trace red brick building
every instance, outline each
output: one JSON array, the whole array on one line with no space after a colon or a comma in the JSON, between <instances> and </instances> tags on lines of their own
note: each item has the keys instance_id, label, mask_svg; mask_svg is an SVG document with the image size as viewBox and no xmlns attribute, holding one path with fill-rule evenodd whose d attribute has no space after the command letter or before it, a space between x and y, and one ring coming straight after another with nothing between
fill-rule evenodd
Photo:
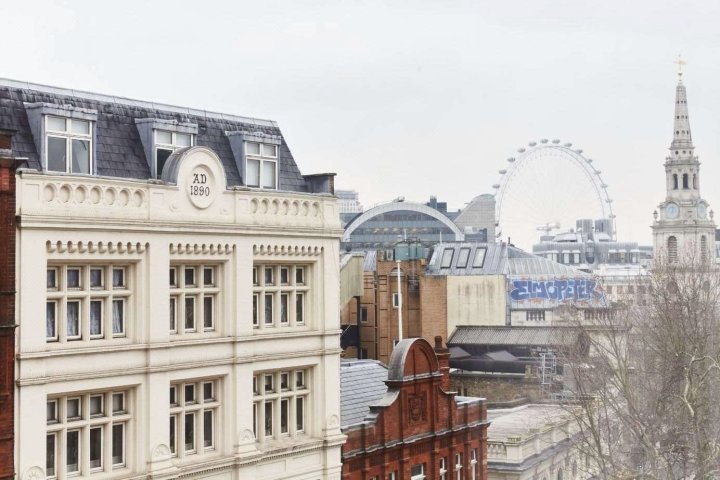
<instances>
[{"instance_id":1,"label":"red brick building","mask_svg":"<svg viewBox=\"0 0 720 480\"><path fill-rule=\"evenodd\" d=\"M15 176L16 161L11 155L11 132L0 130L0 480L10 479L14 478L14 393L15 309Z\"/></svg>"},{"instance_id":2,"label":"red brick building","mask_svg":"<svg viewBox=\"0 0 720 480\"><path fill-rule=\"evenodd\" d=\"M343 480L405 480L440 479L485 480L487 476L487 411L484 399L460 397L448 392L448 352L437 339L435 351L425 339L414 338L400 341L393 352L387 369L376 360L344 361L341 370L342 410L342 428L348 438L343 448Z\"/></svg>"}]
</instances>

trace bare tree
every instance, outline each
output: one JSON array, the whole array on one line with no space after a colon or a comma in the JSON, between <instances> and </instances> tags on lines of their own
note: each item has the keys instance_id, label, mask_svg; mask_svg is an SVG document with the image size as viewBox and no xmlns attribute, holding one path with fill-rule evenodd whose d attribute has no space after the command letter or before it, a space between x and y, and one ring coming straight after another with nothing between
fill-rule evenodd
<instances>
[{"instance_id":1,"label":"bare tree","mask_svg":"<svg viewBox=\"0 0 720 480\"><path fill-rule=\"evenodd\" d=\"M637 279L633 287L634 295L616 307L613 315L599 316L590 324L578 325L584 340L569 356L570 371L563 372L575 393L574 400L568 409L575 416L581 432L577 449L587 457L595 478L608 479L708 479L720 477L720 270L690 257L674 263L659 262L648 275Z\"/></svg>"}]
</instances>

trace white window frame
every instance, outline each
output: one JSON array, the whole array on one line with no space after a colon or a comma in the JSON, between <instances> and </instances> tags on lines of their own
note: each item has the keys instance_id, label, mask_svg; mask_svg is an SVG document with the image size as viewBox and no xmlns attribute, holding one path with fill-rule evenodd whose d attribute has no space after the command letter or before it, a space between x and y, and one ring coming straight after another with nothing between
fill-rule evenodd
<instances>
[{"instance_id":1,"label":"white window frame","mask_svg":"<svg viewBox=\"0 0 720 480\"><path fill-rule=\"evenodd\" d=\"M183 132L178 132L155 127L153 130L153 160L156 174L156 178L161 178L162 174L162 171L158 169L158 149L174 151L180 148L195 146L195 134ZM158 142L158 132L167 133L171 135L171 142L169 143ZM190 145L180 145L177 141L177 136L179 135L190 136Z\"/></svg>"},{"instance_id":2,"label":"white window frame","mask_svg":"<svg viewBox=\"0 0 720 480\"><path fill-rule=\"evenodd\" d=\"M257 442L268 442L282 438L294 438L305 434L308 426L308 403L310 396L310 390L308 382L309 369L282 370L255 372L253 383L255 389L253 398L254 430ZM286 404L287 411L285 429L282 420L283 404ZM269 435L265 418L269 407L270 415ZM283 388L283 377L287 377L286 387Z\"/></svg>"},{"instance_id":3,"label":"white window frame","mask_svg":"<svg viewBox=\"0 0 720 480\"><path fill-rule=\"evenodd\" d=\"M411 480L423 480L426 478L425 471L425 466L424 462L419 464L413 465L411 468ZM420 467L420 472L418 473L413 474L413 470L417 467Z\"/></svg>"},{"instance_id":4,"label":"white window frame","mask_svg":"<svg viewBox=\"0 0 720 480\"><path fill-rule=\"evenodd\" d=\"M253 329L258 332L267 332L273 329L280 328L305 327L308 323L309 301L311 287L308 283L309 264L262 264L258 263L253 266L253 302L252 321ZM287 283L282 283L283 271L287 272ZM270 299L270 315L267 315L266 302ZM285 315L283 322L283 302L286 302Z\"/></svg>"},{"instance_id":5,"label":"white window frame","mask_svg":"<svg viewBox=\"0 0 720 480\"><path fill-rule=\"evenodd\" d=\"M104 472L106 474L114 473L119 469L131 467L127 462L128 444L128 436L133 420L132 412L128 407L128 401L133 391L125 388L125 390L112 390L96 391L80 394L62 394L49 396L46 403L52 406L52 414L47 420L46 442L51 435L54 439L54 462L55 474L46 478L64 478ZM69 472L63 459L67 454L67 432L78 432L79 449L78 454L78 470ZM112 428L121 424L123 429L122 452L123 461L119 463L112 462L113 435ZM96 428L101 428L100 443L100 465L91 467L90 447L91 431ZM106 406L112 405L111 399L113 395L122 393L124 400L124 410L116 412ZM77 400L80 416L69 418L67 414L67 402ZM102 413L91 414L90 401L99 396L102 400ZM58 469L65 464L65 471L59 473Z\"/></svg>"},{"instance_id":6,"label":"white window frame","mask_svg":"<svg viewBox=\"0 0 720 480\"><path fill-rule=\"evenodd\" d=\"M455 456L455 472L456 480L462 480L462 467L463 469L462 460L462 453L456 453Z\"/></svg>"},{"instance_id":7,"label":"white window frame","mask_svg":"<svg viewBox=\"0 0 720 480\"><path fill-rule=\"evenodd\" d=\"M396 292L392 293L392 308L397 309L399 308L400 304L400 294L399 292Z\"/></svg>"},{"instance_id":8,"label":"white window frame","mask_svg":"<svg viewBox=\"0 0 720 480\"><path fill-rule=\"evenodd\" d=\"M447 462L446 457L441 457L440 459L439 474L439 480L446 480L446 476L448 471L447 468Z\"/></svg>"},{"instance_id":9,"label":"white window frame","mask_svg":"<svg viewBox=\"0 0 720 480\"><path fill-rule=\"evenodd\" d=\"M172 382L169 389L174 389L176 403L169 403L170 418L169 422L168 441L170 445L172 456L181 459L191 456L203 455L216 451L219 447L218 431L217 426L221 420L220 415L221 403L220 399L221 393L221 379L217 377L203 379ZM193 416L193 441L192 448L186 448L185 439L186 417ZM205 446L205 412L212 412L212 438L209 446ZM208 383L212 384L213 398L206 399L204 393L204 386ZM192 386L194 400L186 401L186 388ZM175 428L175 442L170 441L170 433L174 421Z\"/></svg>"},{"instance_id":10,"label":"white window frame","mask_svg":"<svg viewBox=\"0 0 720 480\"><path fill-rule=\"evenodd\" d=\"M43 120L45 128L45 138L43 139L45 150L44 166L46 171L51 172L57 172L54 170L49 170L49 138L60 138L65 140L65 170L59 172L92 175L95 171L94 165L95 161L93 134L95 126L95 122L91 120L76 119L55 115L43 115ZM72 146L73 140L88 141L88 172L72 172ZM76 121L90 124L87 134L72 132L72 122ZM53 130L50 129L50 118L57 118L65 121L66 127L65 131Z\"/></svg>"},{"instance_id":11,"label":"white window frame","mask_svg":"<svg viewBox=\"0 0 720 480\"><path fill-rule=\"evenodd\" d=\"M470 466L470 480L476 480L477 476L477 449L472 449L470 453L471 453Z\"/></svg>"},{"instance_id":12,"label":"white window frame","mask_svg":"<svg viewBox=\"0 0 720 480\"><path fill-rule=\"evenodd\" d=\"M270 190L279 190L279 145L265 143L253 141L244 141L245 160L245 178L243 179L248 187ZM275 176L272 187L264 186L264 163L273 163ZM258 162L258 185L249 183L248 173L249 171L248 164L251 160ZM259 154L253 153L249 153L249 144L258 145L259 150ZM267 154L264 149L273 147L274 155Z\"/></svg>"},{"instance_id":13,"label":"white window frame","mask_svg":"<svg viewBox=\"0 0 720 480\"><path fill-rule=\"evenodd\" d=\"M169 330L172 340L183 338L188 335L216 334L221 331L222 321L222 299L221 295L222 263L191 263L171 262L168 279L170 292L168 307ZM193 302L193 326L187 326L187 302L191 298ZM205 298L212 298L211 306L212 310L209 327L205 321L206 307ZM186 284L186 269L193 269L193 284ZM212 284L205 284L205 272L208 268L212 270ZM174 275L175 285L171 282Z\"/></svg>"},{"instance_id":14,"label":"white window frame","mask_svg":"<svg viewBox=\"0 0 720 480\"><path fill-rule=\"evenodd\" d=\"M46 287L46 343L94 342L128 337L129 319L133 317L134 296L132 275L135 265L126 263L101 263L95 262L82 264L50 262L47 267L48 277L52 274L55 278L55 286ZM79 302L77 335L70 335L68 327L68 303ZM91 333L91 314L92 302L101 302L100 333ZM123 331L115 332L113 306L115 301L123 301L121 324ZM54 335L47 336L48 308L50 304L54 305ZM122 270L124 281L122 286L112 287L113 270ZM68 287L68 272L78 270L79 287ZM102 271L101 286L91 286L91 271Z\"/></svg>"},{"instance_id":15,"label":"white window frame","mask_svg":"<svg viewBox=\"0 0 720 480\"><path fill-rule=\"evenodd\" d=\"M53 479L57 478L58 474L58 432L55 431L46 433L46 462L45 460L46 467L46 479ZM49 437L53 437L53 441L52 470L53 468L52 474L48 474L48 469L49 459L47 456L47 440Z\"/></svg>"}]
</instances>

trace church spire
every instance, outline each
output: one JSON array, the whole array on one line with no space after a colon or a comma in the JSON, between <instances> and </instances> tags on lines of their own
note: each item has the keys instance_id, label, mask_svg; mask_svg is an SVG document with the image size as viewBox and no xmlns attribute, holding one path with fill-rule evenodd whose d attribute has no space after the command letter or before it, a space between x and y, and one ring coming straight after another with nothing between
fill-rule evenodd
<instances>
[{"instance_id":1,"label":"church spire","mask_svg":"<svg viewBox=\"0 0 720 480\"><path fill-rule=\"evenodd\" d=\"M694 148L690 128L687 104L687 95L685 86L682 81L682 67L686 63L679 54L676 64L678 65L678 83L676 89L675 116L674 122L673 139L670 147L672 160L676 160L692 158Z\"/></svg>"}]
</instances>

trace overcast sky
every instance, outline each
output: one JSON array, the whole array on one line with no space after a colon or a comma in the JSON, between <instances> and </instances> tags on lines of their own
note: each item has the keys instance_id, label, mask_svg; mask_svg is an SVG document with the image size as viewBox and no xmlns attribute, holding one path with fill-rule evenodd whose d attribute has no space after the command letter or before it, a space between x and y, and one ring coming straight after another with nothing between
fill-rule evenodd
<instances>
[{"instance_id":1,"label":"overcast sky","mask_svg":"<svg viewBox=\"0 0 720 480\"><path fill-rule=\"evenodd\" d=\"M701 192L720 213L720 2L598 1L279 1L113 1L24 1L0 2L3 52L0 62L0 76L276 120L303 173L336 171L338 188L356 188L366 206L400 196L421 201L434 194L457 209L478 194L490 192L508 158L529 141L545 138L574 142L603 172L617 216L619 237L649 243L652 212L664 197L663 164L671 138L677 53L687 60L685 77L694 142L702 163ZM556 184L546 188L564 189L561 173Z\"/></svg>"}]
</instances>

